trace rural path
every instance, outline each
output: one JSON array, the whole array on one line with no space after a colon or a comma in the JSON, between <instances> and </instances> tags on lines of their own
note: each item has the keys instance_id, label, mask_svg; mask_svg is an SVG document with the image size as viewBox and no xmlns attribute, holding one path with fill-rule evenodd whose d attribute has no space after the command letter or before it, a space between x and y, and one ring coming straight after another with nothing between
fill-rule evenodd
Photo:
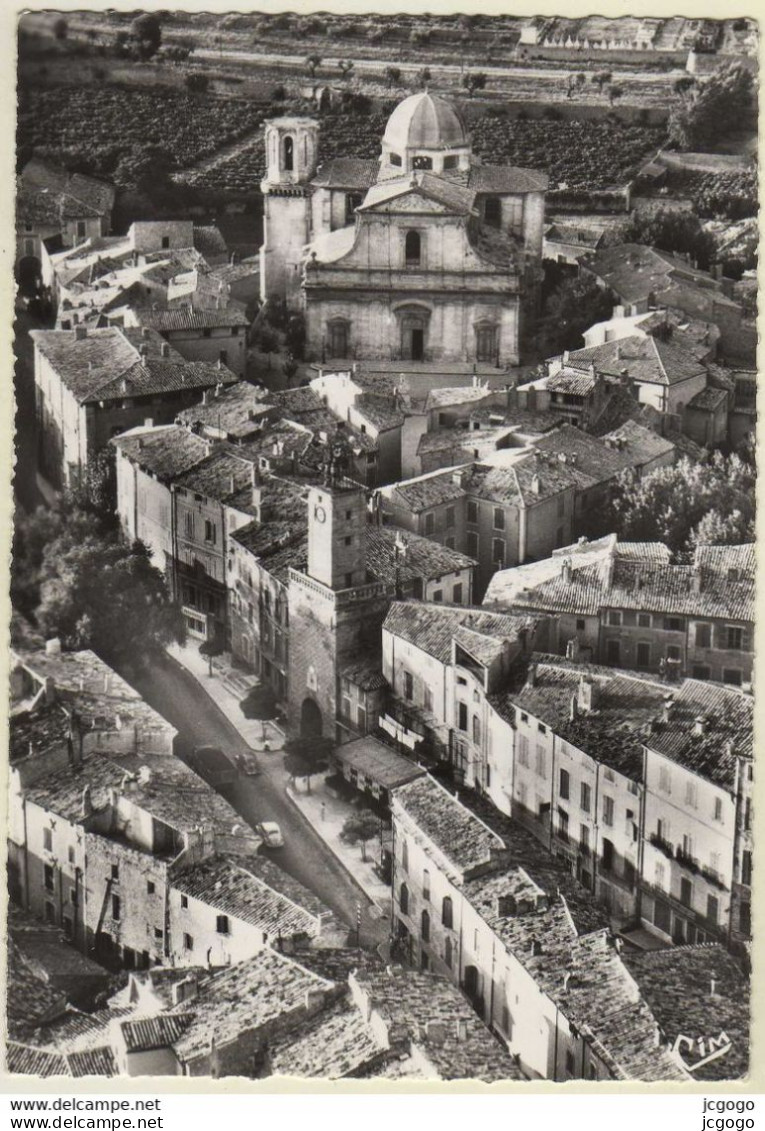
<instances>
[{"instance_id":1,"label":"rural path","mask_svg":"<svg viewBox=\"0 0 765 1131\"><path fill-rule=\"evenodd\" d=\"M219 150L203 160L175 173L172 178L175 182L192 184L206 173L223 165L231 159L239 156L263 141L263 127L260 123L256 130L235 142Z\"/></svg>"}]
</instances>

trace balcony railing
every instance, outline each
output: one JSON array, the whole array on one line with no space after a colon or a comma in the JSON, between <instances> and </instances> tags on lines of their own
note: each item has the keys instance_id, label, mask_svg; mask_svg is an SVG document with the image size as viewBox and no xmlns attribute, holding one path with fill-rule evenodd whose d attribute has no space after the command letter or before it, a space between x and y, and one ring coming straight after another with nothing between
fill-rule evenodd
<instances>
[{"instance_id":1,"label":"balcony railing","mask_svg":"<svg viewBox=\"0 0 765 1131\"><path fill-rule=\"evenodd\" d=\"M650 835L649 839L649 843L660 851L670 859L674 859L674 850L672 845L657 834L655 833Z\"/></svg>"}]
</instances>

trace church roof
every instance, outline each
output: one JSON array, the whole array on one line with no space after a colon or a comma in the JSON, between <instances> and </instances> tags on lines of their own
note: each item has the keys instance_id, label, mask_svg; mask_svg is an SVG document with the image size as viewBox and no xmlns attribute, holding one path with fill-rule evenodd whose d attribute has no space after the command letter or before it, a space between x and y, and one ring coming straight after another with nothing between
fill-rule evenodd
<instances>
[{"instance_id":1,"label":"church roof","mask_svg":"<svg viewBox=\"0 0 765 1131\"><path fill-rule=\"evenodd\" d=\"M413 193L432 200L441 205L450 212L466 215L473 211L474 193L463 186L454 183L440 176L426 172L415 172L408 175L379 182L371 187L358 211L365 212L400 197L405 197Z\"/></svg>"},{"instance_id":2,"label":"church roof","mask_svg":"<svg viewBox=\"0 0 765 1131\"><path fill-rule=\"evenodd\" d=\"M382 142L399 151L415 148L434 149L445 149L469 145L468 132L457 109L449 101L422 91L405 99L395 108L388 121Z\"/></svg>"},{"instance_id":3,"label":"church roof","mask_svg":"<svg viewBox=\"0 0 765 1131\"><path fill-rule=\"evenodd\" d=\"M342 156L334 158L320 165L312 182L316 186L335 188L367 190L376 181L379 165L379 158L369 159Z\"/></svg>"}]
</instances>

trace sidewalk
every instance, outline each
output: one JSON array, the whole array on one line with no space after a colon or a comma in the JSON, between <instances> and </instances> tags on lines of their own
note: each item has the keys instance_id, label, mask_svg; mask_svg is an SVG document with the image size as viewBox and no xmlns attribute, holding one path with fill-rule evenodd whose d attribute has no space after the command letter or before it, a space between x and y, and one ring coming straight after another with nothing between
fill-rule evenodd
<instances>
[{"instance_id":1,"label":"sidewalk","mask_svg":"<svg viewBox=\"0 0 765 1131\"><path fill-rule=\"evenodd\" d=\"M273 721L263 722L246 718L239 705L249 688L259 683L257 677L240 671L227 663L225 654L212 659L212 673L211 677L209 658L201 655L194 644L190 646L170 645L167 649L168 654L194 676L250 747L257 752L282 750L286 736Z\"/></svg>"},{"instance_id":2,"label":"sidewalk","mask_svg":"<svg viewBox=\"0 0 765 1131\"><path fill-rule=\"evenodd\" d=\"M392 905L390 887L382 881L374 870L374 866L380 864L380 840L376 838L366 843L366 862L361 858L361 846L345 844L339 837L346 818L356 812L357 808L331 795L320 778L312 778L311 783L311 794L307 793L305 784L287 786L286 794L303 814L328 847L354 879L378 910L381 918L390 916Z\"/></svg>"}]
</instances>

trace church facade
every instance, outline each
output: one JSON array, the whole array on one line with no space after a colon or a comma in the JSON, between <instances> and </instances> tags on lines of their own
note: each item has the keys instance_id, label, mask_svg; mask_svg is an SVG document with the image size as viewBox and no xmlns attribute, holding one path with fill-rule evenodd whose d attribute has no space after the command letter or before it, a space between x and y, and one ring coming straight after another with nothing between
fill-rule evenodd
<instances>
[{"instance_id":1,"label":"church facade","mask_svg":"<svg viewBox=\"0 0 765 1131\"><path fill-rule=\"evenodd\" d=\"M546 175L514 167L485 165L473 156L468 132L459 111L447 101L422 91L398 104L387 124L378 161L340 157L317 169L318 124L309 118L279 118L266 123L267 175L262 185L265 201L265 234L261 257L262 298L281 297L305 314L308 349L313 357L328 362L358 359L475 363L502 367L518 363L521 320L537 303L540 284Z\"/></svg>"}]
</instances>

